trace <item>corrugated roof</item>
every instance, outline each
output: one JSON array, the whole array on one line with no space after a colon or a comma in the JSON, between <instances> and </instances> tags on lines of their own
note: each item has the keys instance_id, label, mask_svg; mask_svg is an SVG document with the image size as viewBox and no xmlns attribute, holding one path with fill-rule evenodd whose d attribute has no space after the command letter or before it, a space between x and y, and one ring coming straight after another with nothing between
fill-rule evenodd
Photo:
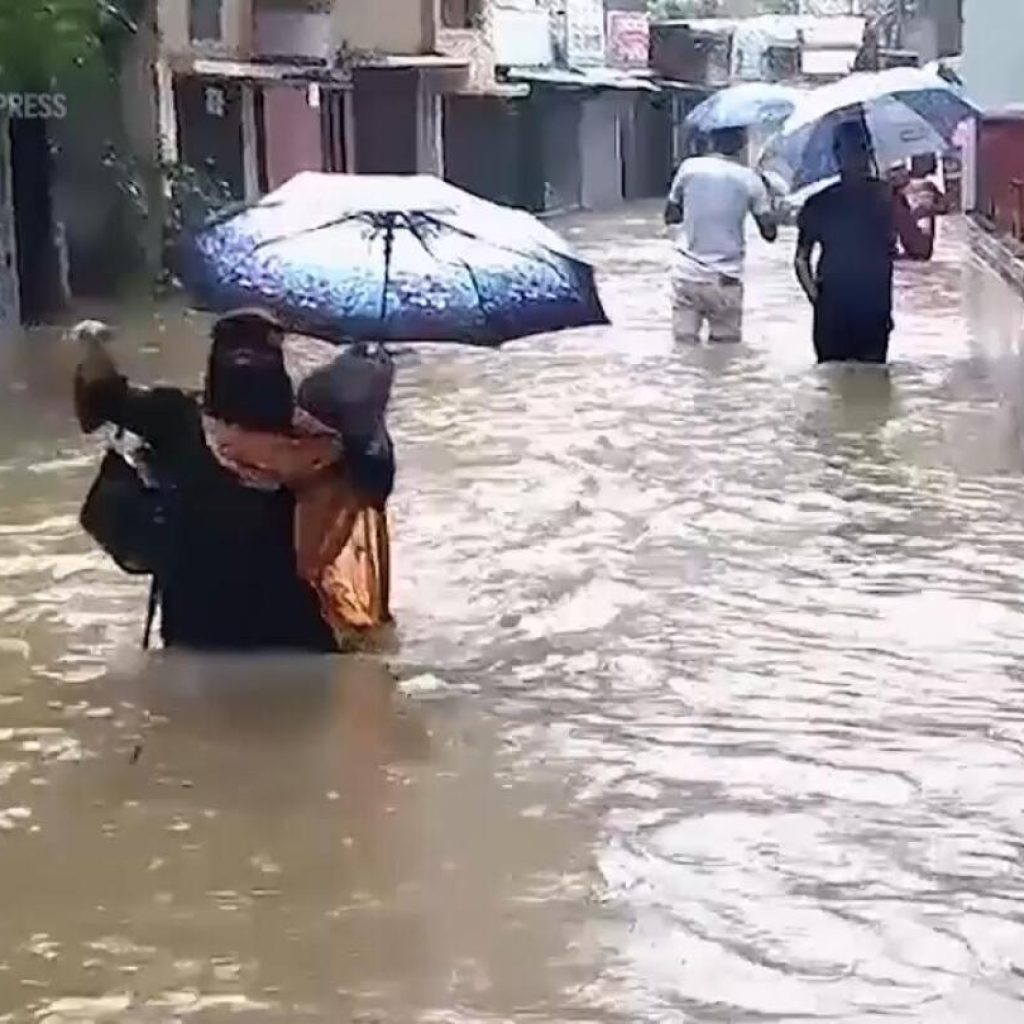
<instances>
[{"instance_id":1,"label":"corrugated roof","mask_svg":"<svg viewBox=\"0 0 1024 1024\"><path fill-rule=\"evenodd\" d=\"M803 15L764 15L743 19L701 18L671 19L655 23L689 27L691 30L712 33L725 33L732 32L741 27L746 31L761 32L773 44L796 43L801 35L810 46L823 46L860 45L863 37L866 21L864 17L843 15L827 17Z\"/></svg>"},{"instance_id":2,"label":"corrugated roof","mask_svg":"<svg viewBox=\"0 0 1024 1024\"><path fill-rule=\"evenodd\" d=\"M226 59L181 57L173 61L172 66L175 70L213 78L236 79L258 82L279 82L294 81L347 83L352 77L347 70L330 68L323 64L312 64L277 61L271 62L249 62Z\"/></svg>"},{"instance_id":3,"label":"corrugated roof","mask_svg":"<svg viewBox=\"0 0 1024 1024\"><path fill-rule=\"evenodd\" d=\"M347 68L330 67L324 63L301 63L277 60L267 61L240 61L229 59L182 56L172 60L172 68L176 71L209 77L245 80L255 82L275 82L298 81L344 84L351 82L351 71ZM429 71L464 70L470 65L466 59L432 55L385 55L367 66L400 69L405 68Z\"/></svg>"}]
</instances>

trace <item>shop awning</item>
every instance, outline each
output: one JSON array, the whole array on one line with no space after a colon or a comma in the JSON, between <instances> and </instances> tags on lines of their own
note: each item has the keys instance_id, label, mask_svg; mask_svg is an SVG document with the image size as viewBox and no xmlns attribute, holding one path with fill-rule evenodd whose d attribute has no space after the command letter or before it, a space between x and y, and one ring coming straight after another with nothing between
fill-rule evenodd
<instances>
[{"instance_id":1,"label":"shop awning","mask_svg":"<svg viewBox=\"0 0 1024 1024\"><path fill-rule=\"evenodd\" d=\"M346 87L352 83L352 69L333 67L321 62L300 62L280 60L254 61L242 61L220 58L201 58L186 56L172 60L172 70L182 73L212 78L233 79L257 83L309 82ZM376 58L365 66L388 69L410 69L425 72L466 72L470 64L467 59L430 55L384 55Z\"/></svg>"},{"instance_id":2,"label":"shop awning","mask_svg":"<svg viewBox=\"0 0 1024 1024\"><path fill-rule=\"evenodd\" d=\"M434 54L422 55L388 55L377 56L365 65L371 67L403 68L424 70L455 71L467 69L470 65L469 58L438 55Z\"/></svg>"},{"instance_id":3,"label":"shop awning","mask_svg":"<svg viewBox=\"0 0 1024 1024\"><path fill-rule=\"evenodd\" d=\"M658 93L661 89L649 79L609 68L568 69L556 68L513 68L506 70L506 77L510 80L561 88L598 90L603 89L614 89L626 91L642 91Z\"/></svg>"},{"instance_id":4,"label":"shop awning","mask_svg":"<svg viewBox=\"0 0 1024 1024\"><path fill-rule=\"evenodd\" d=\"M654 80L660 90L696 95L707 96L719 90L722 86L700 83L692 83L674 79L659 78Z\"/></svg>"},{"instance_id":5,"label":"shop awning","mask_svg":"<svg viewBox=\"0 0 1024 1024\"><path fill-rule=\"evenodd\" d=\"M346 70L330 68L323 64L284 62L250 62L213 58L189 58L177 58L171 63L172 70L181 73L211 78L232 79L256 83L315 83L345 87L351 85L351 74Z\"/></svg>"}]
</instances>

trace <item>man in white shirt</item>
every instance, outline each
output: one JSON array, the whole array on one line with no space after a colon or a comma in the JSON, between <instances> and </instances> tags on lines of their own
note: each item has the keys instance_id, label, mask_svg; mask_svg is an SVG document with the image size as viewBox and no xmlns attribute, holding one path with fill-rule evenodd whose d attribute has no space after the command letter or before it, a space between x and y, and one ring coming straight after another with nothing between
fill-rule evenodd
<instances>
[{"instance_id":1,"label":"man in white shirt","mask_svg":"<svg viewBox=\"0 0 1024 1024\"><path fill-rule=\"evenodd\" d=\"M745 254L745 221L748 214L753 216L765 241L774 242L778 234L769 192L762 177L738 161L746 143L743 129L724 129L711 133L711 154L684 160L672 184L665 213L665 223L675 230L675 256L672 276L673 322L676 341L697 342L706 320L711 342L733 342L741 340L744 290L742 277Z\"/></svg>"}]
</instances>

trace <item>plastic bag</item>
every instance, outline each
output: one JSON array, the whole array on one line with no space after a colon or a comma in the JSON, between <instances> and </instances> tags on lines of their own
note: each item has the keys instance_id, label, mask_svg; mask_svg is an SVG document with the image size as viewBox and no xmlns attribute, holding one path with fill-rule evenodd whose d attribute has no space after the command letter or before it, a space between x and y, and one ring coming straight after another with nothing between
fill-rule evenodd
<instances>
[{"instance_id":1,"label":"plastic bag","mask_svg":"<svg viewBox=\"0 0 1024 1024\"><path fill-rule=\"evenodd\" d=\"M80 525L117 564L125 572L134 575L155 575L161 567L166 549L168 513L166 492L147 474L140 458L133 461L114 445L107 449L80 513Z\"/></svg>"},{"instance_id":2,"label":"plastic bag","mask_svg":"<svg viewBox=\"0 0 1024 1024\"><path fill-rule=\"evenodd\" d=\"M364 346L355 346L336 357L326 366L309 374L300 384L296 395L298 405L326 427L346 438L370 439L379 436L384 423L394 379L394 364L389 354L382 348L372 352Z\"/></svg>"}]
</instances>

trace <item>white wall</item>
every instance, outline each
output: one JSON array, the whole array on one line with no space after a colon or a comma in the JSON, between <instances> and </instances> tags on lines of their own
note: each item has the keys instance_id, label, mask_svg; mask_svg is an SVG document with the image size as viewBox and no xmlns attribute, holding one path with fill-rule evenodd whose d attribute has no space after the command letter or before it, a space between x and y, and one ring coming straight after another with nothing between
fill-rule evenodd
<instances>
[{"instance_id":1,"label":"white wall","mask_svg":"<svg viewBox=\"0 0 1024 1024\"><path fill-rule=\"evenodd\" d=\"M549 15L547 9L539 6L533 7L493 6L490 13L490 37L495 53L495 60L499 65L514 66L546 66L552 64L553 50Z\"/></svg>"},{"instance_id":2,"label":"white wall","mask_svg":"<svg viewBox=\"0 0 1024 1024\"><path fill-rule=\"evenodd\" d=\"M963 76L968 93L976 102L991 110L1024 103L1024 0L964 0L964 37Z\"/></svg>"}]
</instances>

